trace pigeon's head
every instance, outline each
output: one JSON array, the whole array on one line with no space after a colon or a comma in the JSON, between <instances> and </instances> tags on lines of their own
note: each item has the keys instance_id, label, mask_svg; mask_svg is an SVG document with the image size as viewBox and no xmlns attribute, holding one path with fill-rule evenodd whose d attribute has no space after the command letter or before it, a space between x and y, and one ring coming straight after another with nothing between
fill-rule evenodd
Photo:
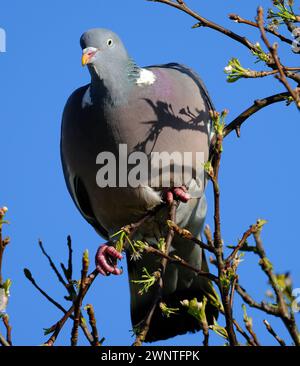
<instances>
[{"instance_id":1,"label":"pigeon's head","mask_svg":"<svg viewBox=\"0 0 300 366\"><path fill-rule=\"evenodd\" d=\"M111 67L119 65L126 64L129 58L126 50L121 40L116 34L109 30L101 28L95 28L97 29L92 29L86 32L82 35L80 40L80 44L82 48L82 64L83 66L87 65L97 72L98 75L108 71Z\"/></svg>"}]
</instances>

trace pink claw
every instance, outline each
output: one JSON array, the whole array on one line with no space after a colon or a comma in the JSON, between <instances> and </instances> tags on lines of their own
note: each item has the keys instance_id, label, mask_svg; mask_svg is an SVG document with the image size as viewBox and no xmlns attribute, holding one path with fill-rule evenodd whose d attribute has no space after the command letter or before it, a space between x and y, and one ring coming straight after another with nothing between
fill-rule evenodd
<instances>
[{"instance_id":1,"label":"pink claw","mask_svg":"<svg viewBox=\"0 0 300 366\"><path fill-rule=\"evenodd\" d=\"M172 204L173 200L174 200L174 196L172 191L167 191L166 194L166 200L169 205Z\"/></svg>"},{"instance_id":2,"label":"pink claw","mask_svg":"<svg viewBox=\"0 0 300 366\"><path fill-rule=\"evenodd\" d=\"M182 186L183 187L178 187L173 189L174 194L175 194L180 201L186 203L191 199L191 197L189 193L187 193L187 191L186 187Z\"/></svg>"},{"instance_id":3,"label":"pink claw","mask_svg":"<svg viewBox=\"0 0 300 366\"><path fill-rule=\"evenodd\" d=\"M95 260L96 264L96 267L99 273L105 276L109 274L113 274L118 275L122 274L122 270L121 269L117 267L117 264L113 264L114 261L119 259L120 261L123 257L114 247L106 245L104 245L100 246L96 254Z\"/></svg>"},{"instance_id":4,"label":"pink claw","mask_svg":"<svg viewBox=\"0 0 300 366\"><path fill-rule=\"evenodd\" d=\"M180 201L186 203L191 199L191 197L187 190L185 186L180 186L182 187L177 187L169 189L170 190L165 191L164 196L165 194L165 199L168 204L170 204L173 202L174 198L174 196Z\"/></svg>"}]
</instances>

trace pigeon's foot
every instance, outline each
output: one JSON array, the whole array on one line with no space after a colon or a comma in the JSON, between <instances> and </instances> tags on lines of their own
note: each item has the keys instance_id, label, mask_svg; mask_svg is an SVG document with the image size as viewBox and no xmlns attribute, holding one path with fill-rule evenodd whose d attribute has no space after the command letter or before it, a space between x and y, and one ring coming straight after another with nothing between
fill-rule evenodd
<instances>
[{"instance_id":1,"label":"pigeon's foot","mask_svg":"<svg viewBox=\"0 0 300 366\"><path fill-rule=\"evenodd\" d=\"M118 275L122 274L123 271L119 268L117 266L116 262L124 257L113 247L105 244L99 247L95 258L96 268L99 273L105 276L109 275L110 274Z\"/></svg>"},{"instance_id":2,"label":"pigeon's foot","mask_svg":"<svg viewBox=\"0 0 300 366\"><path fill-rule=\"evenodd\" d=\"M170 189L166 189L164 193L164 198L165 200L169 205L176 199L182 202L187 203L191 198L190 194L187 192L187 188L184 186L180 186L182 187L175 187Z\"/></svg>"}]
</instances>

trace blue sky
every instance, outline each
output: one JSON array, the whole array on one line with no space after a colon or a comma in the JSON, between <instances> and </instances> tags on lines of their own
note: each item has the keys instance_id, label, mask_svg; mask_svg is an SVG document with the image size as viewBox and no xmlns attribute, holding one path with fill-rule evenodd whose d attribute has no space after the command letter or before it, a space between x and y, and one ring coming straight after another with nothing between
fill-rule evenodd
<instances>
[{"instance_id":1,"label":"blue sky","mask_svg":"<svg viewBox=\"0 0 300 366\"><path fill-rule=\"evenodd\" d=\"M66 235L72 234L76 268L78 278L81 253L88 247L92 257L102 241L76 210L66 189L61 167L59 149L61 114L67 98L73 90L89 81L88 71L80 66L79 36L88 28L101 27L110 28L120 35L133 58L140 66L175 61L189 65L202 76L218 111L228 107L232 119L258 98L282 91L283 87L272 77L268 79L240 81L234 84L227 84L223 69L231 57L238 57L244 66L260 70L262 65L255 65L248 51L234 42L208 29L190 29L196 21L171 8L142 0L112 0L62 1L54 0L50 2L12 0L1 5L0 25L7 33L7 53L0 53L0 120L1 154L0 206L8 206L9 212L7 216L11 223L4 231L12 240L6 252L3 277L10 277L13 282L8 310L13 328L13 340L16 345L39 345L44 341L43 330L53 324L61 316L60 312L40 296L23 275L23 267L29 267L38 283L59 301L64 293L40 252L37 243L39 237L58 263L67 258ZM268 253L278 272L290 271L294 280L294 288L300 287L299 242L298 228L300 198L298 194L300 172L298 163L300 126L299 114L293 105L288 108L281 104L265 109L247 122L239 140L233 134L225 140L221 175L223 236L226 243L233 244L243 232L260 217L268 220L262 236ZM98 278L84 303L94 303L100 334L106 338L105 345L130 345L133 340L130 333L129 298L126 270L122 277ZM202 2L189 0L189 4L206 16L243 34L247 28L227 20L227 13L237 13L246 17L254 17L258 3L254 1L218 1ZM240 267L240 282L256 299L262 299L267 288L266 278L258 272L257 258L249 255ZM255 318L254 327L263 344L273 344L273 340L266 332L262 323L263 315L249 309L249 314ZM175 338L158 344L173 345L197 345L203 341L200 333ZM289 46L281 46L280 51L287 65L296 66L297 56L289 57ZM69 344L70 322L58 338L57 345ZM209 211L207 222L212 224L212 194L208 188ZM286 333L278 321L272 319L272 324L284 337ZM241 319L241 301L236 298L236 318ZM247 32L254 42L259 41L259 36L253 28ZM213 335L212 344L223 344L223 340ZM260 0L260 4L267 8L271 1Z\"/></svg>"}]
</instances>

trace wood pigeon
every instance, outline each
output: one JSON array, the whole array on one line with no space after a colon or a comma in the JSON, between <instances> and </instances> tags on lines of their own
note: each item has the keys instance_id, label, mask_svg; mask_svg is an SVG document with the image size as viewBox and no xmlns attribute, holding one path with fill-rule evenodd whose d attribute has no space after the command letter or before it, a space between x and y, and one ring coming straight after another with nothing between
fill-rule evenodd
<instances>
[{"instance_id":1,"label":"wood pigeon","mask_svg":"<svg viewBox=\"0 0 300 366\"><path fill-rule=\"evenodd\" d=\"M140 68L128 54L120 38L110 30L98 28L85 32L80 39L82 51L82 64L87 65L91 76L91 83L73 91L67 102L63 113L61 135L61 156L66 185L75 204L83 216L106 241L125 225L135 223L156 207L162 205L161 209L137 231L133 240L142 240L155 247L167 231L168 203L175 199L179 202L176 212L176 223L198 237L203 227L207 208L204 192L205 186L204 175L197 176L199 169L208 158L212 130L209 110L213 109L207 90L196 73L187 67L176 63ZM169 307L179 309L178 313L170 317L165 316L158 307L155 312L145 342L151 342L164 339L188 332L194 332L200 329L199 322L180 305L181 301L195 298L200 302L205 294L208 298L217 296L211 282L189 270L176 264L168 264L165 272L162 302ZM160 167L155 174L136 186L125 184L118 170L113 172L114 179L108 180L111 184L101 184L106 174L99 178L99 167L105 167L105 161L98 156L103 152L114 158L124 168L124 159L134 152L145 155L151 169L153 153L202 153L204 162L192 158L192 166L183 184L180 180L180 170L173 169L168 188L163 184L166 170ZM140 279L145 267L150 274L158 270L161 258L145 253L138 261L129 245L126 251L131 299L131 316L134 329L138 329L151 308L156 289L153 285L146 293L140 294L141 286L135 282ZM202 248L187 240L175 235L169 255L177 255L195 267L207 271L207 264ZM117 265L117 260L123 257L109 241L98 249L96 256L96 267L103 276L111 274L119 275L123 272ZM217 316L218 311L212 304L208 304L206 313L210 325ZM120 153L120 145L126 146L126 152ZM112 170L117 164L110 164ZM113 173L108 168L107 175ZM129 171L132 164L125 168Z\"/></svg>"}]
</instances>

